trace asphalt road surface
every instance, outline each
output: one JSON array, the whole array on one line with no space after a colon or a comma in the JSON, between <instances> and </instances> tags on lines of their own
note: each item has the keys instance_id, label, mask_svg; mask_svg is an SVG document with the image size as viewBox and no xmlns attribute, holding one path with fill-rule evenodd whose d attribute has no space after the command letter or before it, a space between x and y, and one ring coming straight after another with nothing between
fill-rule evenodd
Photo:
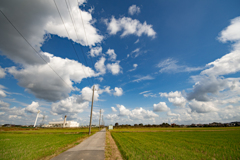
<instances>
[{"instance_id":1,"label":"asphalt road surface","mask_svg":"<svg viewBox=\"0 0 240 160\"><path fill-rule=\"evenodd\" d=\"M106 130L104 129L96 133L82 142L78 145L70 149L51 159L52 160L104 160L105 138L106 140Z\"/></svg>"}]
</instances>

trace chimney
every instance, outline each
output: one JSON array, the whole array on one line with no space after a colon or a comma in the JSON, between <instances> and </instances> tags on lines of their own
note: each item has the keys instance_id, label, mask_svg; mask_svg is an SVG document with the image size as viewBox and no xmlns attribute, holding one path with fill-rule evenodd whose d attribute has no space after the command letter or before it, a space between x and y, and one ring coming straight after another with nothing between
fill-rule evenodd
<instances>
[{"instance_id":1,"label":"chimney","mask_svg":"<svg viewBox=\"0 0 240 160\"><path fill-rule=\"evenodd\" d=\"M65 115L63 126L64 129L65 127L65 126L67 115Z\"/></svg>"}]
</instances>

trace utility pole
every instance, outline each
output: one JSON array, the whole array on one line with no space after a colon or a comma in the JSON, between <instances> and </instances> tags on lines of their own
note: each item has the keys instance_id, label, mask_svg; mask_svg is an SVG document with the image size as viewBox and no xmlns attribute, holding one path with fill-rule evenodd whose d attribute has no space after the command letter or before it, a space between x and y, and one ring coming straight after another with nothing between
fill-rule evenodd
<instances>
[{"instance_id":1,"label":"utility pole","mask_svg":"<svg viewBox=\"0 0 240 160\"><path fill-rule=\"evenodd\" d=\"M101 117L101 110L100 108L100 112L99 121L99 129L100 131L100 127Z\"/></svg>"},{"instance_id":2,"label":"utility pole","mask_svg":"<svg viewBox=\"0 0 240 160\"><path fill-rule=\"evenodd\" d=\"M93 105L94 97L94 92L95 86L93 84L93 89L92 98L92 102L91 109L90 118L89 131L89 136L91 134L91 130L92 116Z\"/></svg>"}]
</instances>

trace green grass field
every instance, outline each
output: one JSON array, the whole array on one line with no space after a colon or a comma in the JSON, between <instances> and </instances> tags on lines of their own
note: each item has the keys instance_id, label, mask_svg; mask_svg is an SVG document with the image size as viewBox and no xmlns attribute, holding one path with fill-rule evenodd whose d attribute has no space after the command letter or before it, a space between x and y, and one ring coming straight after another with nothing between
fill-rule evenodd
<instances>
[{"instance_id":1,"label":"green grass field","mask_svg":"<svg viewBox=\"0 0 240 160\"><path fill-rule=\"evenodd\" d=\"M67 148L70 144L71 146L79 144L76 142L88 136L88 128L80 129L60 129L62 128L56 129L43 129L33 130L35 129L30 130L17 128L11 128L7 129L2 129L0 133L0 160L19 159L29 160L36 159L40 159L54 154L58 151L62 152L64 148ZM95 133L99 129L95 128L92 128L92 132Z\"/></svg>"},{"instance_id":2,"label":"green grass field","mask_svg":"<svg viewBox=\"0 0 240 160\"><path fill-rule=\"evenodd\" d=\"M138 132L133 132L134 130L125 129L124 132L111 132L112 136L116 142L121 153L124 159L162 159L177 159L181 160L184 159L188 160L193 159L207 159L211 160L226 159L240 159L240 128L234 127L234 129L229 127L230 128L216 128L217 131L211 131L214 129L209 129L206 131L202 131L207 128L202 128L198 129L192 128L183 129L179 131L169 128L162 128L157 132L151 132L155 129L149 129L149 132L146 132L146 128L143 133L141 129L134 129Z\"/></svg>"}]
</instances>

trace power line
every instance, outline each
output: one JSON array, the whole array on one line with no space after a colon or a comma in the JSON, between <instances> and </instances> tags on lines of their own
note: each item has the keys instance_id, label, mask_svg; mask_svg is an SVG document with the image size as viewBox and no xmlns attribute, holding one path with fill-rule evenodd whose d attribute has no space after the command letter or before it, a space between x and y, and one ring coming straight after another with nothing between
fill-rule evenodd
<instances>
[{"instance_id":1,"label":"power line","mask_svg":"<svg viewBox=\"0 0 240 160\"><path fill-rule=\"evenodd\" d=\"M71 13L70 11L71 9L71 5L69 1L68 2L67 4L67 0L65 0L66 5L70 16L71 18L71 20L73 24L75 33L77 38L80 39L78 36L75 24L74 18ZM88 65L84 52L82 46L80 45L81 50L85 61L87 65ZM91 79L93 84L94 84L93 80ZM68 8L68 4L69 2L69 6Z\"/></svg>"},{"instance_id":2,"label":"power line","mask_svg":"<svg viewBox=\"0 0 240 160\"><path fill-rule=\"evenodd\" d=\"M64 26L69 38L70 38L69 32L67 30L64 22L59 10L55 1L56 0L53 0L56 8L61 19L63 24L64 24ZM77 53L76 49L73 44L74 43L72 43L69 41L71 44L78 59L80 62L80 59ZM84 72L86 76L87 76L87 75L83 67L82 65L82 67ZM87 79L89 84L90 84L91 87L90 81L89 83L89 79Z\"/></svg>"},{"instance_id":3,"label":"power line","mask_svg":"<svg viewBox=\"0 0 240 160\"><path fill-rule=\"evenodd\" d=\"M38 53L38 52L29 42L23 35L15 26L10 20L2 11L3 10L0 10L3 15L12 26L19 34L27 43L29 46L30 44L30 46L37 54L53 71L64 83L72 89L72 86L69 86L65 80L64 82L64 80L51 66L41 55L41 54Z\"/></svg>"},{"instance_id":4,"label":"power line","mask_svg":"<svg viewBox=\"0 0 240 160\"><path fill-rule=\"evenodd\" d=\"M86 33L85 28L83 21L83 20L80 8L78 8L79 13L81 17L82 23L84 30L87 44L89 47L89 45ZM90 57L92 64L93 67L93 61L91 55ZM77 0L77 4L78 2L78 0Z\"/></svg>"}]
</instances>

